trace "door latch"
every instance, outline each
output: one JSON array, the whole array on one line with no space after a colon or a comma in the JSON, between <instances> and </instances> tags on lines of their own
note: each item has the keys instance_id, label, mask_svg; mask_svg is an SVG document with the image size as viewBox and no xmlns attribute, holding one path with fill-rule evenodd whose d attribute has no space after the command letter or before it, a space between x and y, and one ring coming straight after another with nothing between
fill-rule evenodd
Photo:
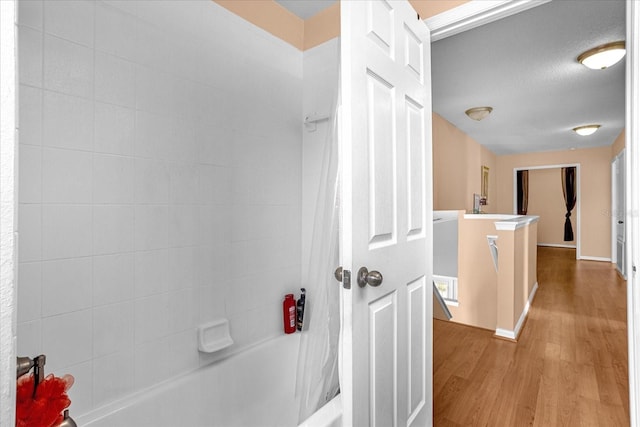
<instances>
[{"instance_id":1,"label":"door latch","mask_svg":"<svg viewBox=\"0 0 640 427\"><path fill-rule=\"evenodd\" d=\"M343 268L342 267L338 267L335 271L334 273L334 277L340 282L342 282L344 289L351 289L351 272L348 270L343 270Z\"/></svg>"}]
</instances>

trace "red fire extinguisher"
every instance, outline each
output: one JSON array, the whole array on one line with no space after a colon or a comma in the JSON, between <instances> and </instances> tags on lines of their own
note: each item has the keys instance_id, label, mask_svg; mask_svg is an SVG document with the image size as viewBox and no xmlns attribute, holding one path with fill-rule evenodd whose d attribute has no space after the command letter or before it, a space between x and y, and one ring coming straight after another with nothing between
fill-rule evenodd
<instances>
[{"instance_id":1,"label":"red fire extinguisher","mask_svg":"<svg viewBox=\"0 0 640 427\"><path fill-rule=\"evenodd\" d=\"M288 334L295 332L296 328L296 303L293 294L286 294L283 303L283 310L284 332Z\"/></svg>"}]
</instances>

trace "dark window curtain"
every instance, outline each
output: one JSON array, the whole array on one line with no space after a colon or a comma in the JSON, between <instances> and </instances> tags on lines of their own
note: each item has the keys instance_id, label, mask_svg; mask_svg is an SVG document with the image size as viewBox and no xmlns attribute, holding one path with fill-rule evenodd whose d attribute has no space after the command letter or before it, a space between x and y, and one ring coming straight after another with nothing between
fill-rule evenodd
<instances>
[{"instance_id":1,"label":"dark window curtain","mask_svg":"<svg viewBox=\"0 0 640 427\"><path fill-rule=\"evenodd\" d=\"M518 215L526 215L528 210L528 170L521 170L517 172L517 211Z\"/></svg>"},{"instance_id":2,"label":"dark window curtain","mask_svg":"<svg viewBox=\"0 0 640 427\"><path fill-rule=\"evenodd\" d=\"M571 216L571 212L575 206L576 202L576 167L569 167L567 168L561 168L561 173L563 193L567 212L565 215L564 241L574 241L574 235L570 218Z\"/></svg>"}]
</instances>

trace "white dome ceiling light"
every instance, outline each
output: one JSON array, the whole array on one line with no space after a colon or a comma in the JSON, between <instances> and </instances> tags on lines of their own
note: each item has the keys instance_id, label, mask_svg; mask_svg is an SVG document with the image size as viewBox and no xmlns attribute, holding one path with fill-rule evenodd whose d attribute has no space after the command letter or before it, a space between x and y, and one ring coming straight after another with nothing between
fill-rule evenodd
<instances>
[{"instance_id":1,"label":"white dome ceiling light","mask_svg":"<svg viewBox=\"0 0 640 427\"><path fill-rule=\"evenodd\" d=\"M587 136L592 134L596 132L601 126L601 125L596 124L592 124L590 125L586 125L573 128L573 131L577 134L581 136Z\"/></svg>"},{"instance_id":2,"label":"white dome ceiling light","mask_svg":"<svg viewBox=\"0 0 640 427\"><path fill-rule=\"evenodd\" d=\"M620 61L626 55L625 45L625 41L616 41L593 48L581 54L577 57L577 61L583 65L591 69L600 70L610 67Z\"/></svg>"},{"instance_id":3,"label":"white dome ceiling light","mask_svg":"<svg viewBox=\"0 0 640 427\"><path fill-rule=\"evenodd\" d=\"M465 114L470 118L474 120L479 121L483 120L485 118L492 112L493 108L488 106L484 106L486 107L477 107L471 108L465 111Z\"/></svg>"}]
</instances>

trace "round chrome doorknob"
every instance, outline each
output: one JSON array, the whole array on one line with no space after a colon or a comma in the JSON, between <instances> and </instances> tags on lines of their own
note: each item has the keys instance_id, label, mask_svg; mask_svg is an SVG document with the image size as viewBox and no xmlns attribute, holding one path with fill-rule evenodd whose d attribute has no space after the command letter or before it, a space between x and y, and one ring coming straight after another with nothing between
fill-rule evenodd
<instances>
[{"instance_id":1,"label":"round chrome doorknob","mask_svg":"<svg viewBox=\"0 0 640 427\"><path fill-rule=\"evenodd\" d=\"M342 282L343 278L343 266L342 268L341 266L337 268L334 273L334 277L335 277L337 281Z\"/></svg>"},{"instance_id":2,"label":"round chrome doorknob","mask_svg":"<svg viewBox=\"0 0 640 427\"><path fill-rule=\"evenodd\" d=\"M373 287L376 287L382 284L383 281L383 277L381 273L377 271L371 271L370 273L366 267L362 267L358 272L357 281L359 286L362 287L366 286L367 284Z\"/></svg>"}]
</instances>

